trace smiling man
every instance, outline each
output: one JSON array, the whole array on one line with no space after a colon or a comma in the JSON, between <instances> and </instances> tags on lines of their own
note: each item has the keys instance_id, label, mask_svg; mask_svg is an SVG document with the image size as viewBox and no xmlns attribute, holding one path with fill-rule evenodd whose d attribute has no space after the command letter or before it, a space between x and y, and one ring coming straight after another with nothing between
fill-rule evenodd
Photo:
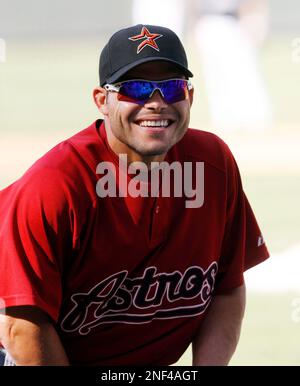
<instances>
[{"instance_id":1,"label":"smiling man","mask_svg":"<svg viewBox=\"0 0 300 386\"><path fill-rule=\"evenodd\" d=\"M95 102L104 116L105 125L109 144L116 153L127 153L130 161L162 161L169 149L182 138L188 127L193 94L193 90L188 81L184 78L183 73L172 64L165 61L154 61L141 64L126 73L126 81L119 83L119 87L104 85L104 89L98 87L94 92ZM124 92L139 92L139 87L145 94L140 101L131 100ZM179 100L174 103L169 103L163 96L164 90L172 96L177 92ZM148 81L158 81L154 86ZM141 79L145 82L138 81L134 79Z\"/></svg>"},{"instance_id":2,"label":"smiling man","mask_svg":"<svg viewBox=\"0 0 300 386\"><path fill-rule=\"evenodd\" d=\"M2 346L2 362L29 365L169 365L176 362L192 342L194 365L228 365L237 345L245 306L245 290L243 272L267 258L268 253L255 218L243 190L237 166L229 149L223 141L212 133L188 128L194 90L190 81L192 76L183 46L175 33L163 26L138 25L115 32L100 55L100 85L93 92L94 100L103 116L88 127L56 146L35 163L19 180L0 192L0 296L1 300L0 339ZM204 192L201 205L186 207L185 201L195 186ZM99 173L104 175L108 194L98 194ZM155 187L152 179L144 178L157 171L161 172ZM164 188L166 169L168 174L168 194L160 194ZM196 183L201 170L203 178L201 184ZM134 185L136 190L126 189L128 184ZM189 178L181 177L188 172Z\"/></svg>"}]
</instances>

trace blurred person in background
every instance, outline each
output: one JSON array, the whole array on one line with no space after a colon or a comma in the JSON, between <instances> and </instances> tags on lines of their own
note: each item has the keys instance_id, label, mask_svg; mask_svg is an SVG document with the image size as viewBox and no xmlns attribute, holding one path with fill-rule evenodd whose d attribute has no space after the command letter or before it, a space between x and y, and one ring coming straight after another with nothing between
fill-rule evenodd
<instances>
[{"instance_id":1,"label":"blurred person in background","mask_svg":"<svg viewBox=\"0 0 300 386\"><path fill-rule=\"evenodd\" d=\"M151 2L147 0L133 0L132 5L132 18L133 24L143 23L146 24L163 25L171 29L182 39L184 34L184 30L185 10L186 6L183 0L152 0Z\"/></svg>"},{"instance_id":2,"label":"blurred person in background","mask_svg":"<svg viewBox=\"0 0 300 386\"><path fill-rule=\"evenodd\" d=\"M272 109L271 105L259 64L257 50L265 39L267 31L267 4L265 0L196 0L193 4L197 18L194 28L196 44L200 57L207 93L213 129L228 132L241 130L251 132L268 130L271 126L272 120Z\"/></svg>"},{"instance_id":3,"label":"blurred person in background","mask_svg":"<svg viewBox=\"0 0 300 386\"><path fill-rule=\"evenodd\" d=\"M6 52L6 45L4 40L0 38L0 63L4 63L5 62Z\"/></svg>"}]
</instances>

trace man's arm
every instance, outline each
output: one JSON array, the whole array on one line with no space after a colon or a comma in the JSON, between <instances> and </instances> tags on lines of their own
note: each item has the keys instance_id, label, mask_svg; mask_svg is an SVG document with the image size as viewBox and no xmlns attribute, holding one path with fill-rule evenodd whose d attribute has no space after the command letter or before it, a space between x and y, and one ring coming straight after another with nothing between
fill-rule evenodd
<instances>
[{"instance_id":1,"label":"man's arm","mask_svg":"<svg viewBox=\"0 0 300 386\"><path fill-rule=\"evenodd\" d=\"M67 356L56 331L48 316L43 311L36 307L30 306L20 306L18 307L10 307L5 310L5 315L0 315L0 340L5 349L7 350L14 361L17 365L70 365Z\"/></svg>"},{"instance_id":2,"label":"man's arm","mask_svg":"<svg viewBox=\"0 0 300 386\"><path fill-rule=\"evenodd\" d=\"M236 348L239 339L242 321L244 315L245 305L245 285L232 290L225 294L217 295L213 298L206 315L193 342L193 365L198 366L224 366L228 364Z\"/></svg>"}]
</instances>

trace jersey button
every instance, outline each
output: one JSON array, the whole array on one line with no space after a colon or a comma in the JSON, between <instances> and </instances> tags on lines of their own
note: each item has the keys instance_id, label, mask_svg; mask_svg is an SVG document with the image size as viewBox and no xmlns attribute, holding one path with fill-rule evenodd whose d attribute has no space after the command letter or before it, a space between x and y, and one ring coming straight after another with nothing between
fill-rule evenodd
<instances>
[{"instance_id":1,"label":"jersey button","mask_svg":"<svg viewBox=\"0 0 300 386\"><path fill-rule=\"evenodd\" d=\"M158 204L155 209L155 213L158 214L160 210L160 208Z\"/></svg>"}]
</instances>

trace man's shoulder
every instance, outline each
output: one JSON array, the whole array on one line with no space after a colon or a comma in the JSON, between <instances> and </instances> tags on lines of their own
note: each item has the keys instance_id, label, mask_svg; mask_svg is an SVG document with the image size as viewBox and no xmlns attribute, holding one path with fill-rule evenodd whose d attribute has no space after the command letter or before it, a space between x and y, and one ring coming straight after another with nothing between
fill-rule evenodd
<instances>
[{"instance_id":1,"label":"man's shoulder","mask_svg":"<svg viewBox=\"0 0 300 386\"><path fill-rule=\"evenodd\" d=\"M99 148L101 141L97 135L96 126L96 121L93 124L59 143L52 148L34 163L29 170L30 172L48 169L56 170L61 173L65 173L69 175L78 174L78 169L82 168L94 170L96 169L97 162L96 154L99 154Z\"/></svg>"},{"instance_id":2,"label":"man's shoulder","mask_svg":"<svg viewBox=\"0 0 300 386\"><path fill-rule=\"evenodd\" d=\"M179 145L184 153L185 158L204 162L224 171L226 168L226 164L228 157L232 157L231 151L225 142L219 137L215 134L207 131L189 128L186 133L182 140L180 141Z\"/></svg>"},{"instance_id":3,"label":"man's shoulder","mask_svg":"<svg viewBox=\"0 0 300 386\"><path fill-rule=\"evenodd\" d=\"M94 122L86 128L76 133L65 141L78 151L87 152L92 152L99 149L95 149L102 143L101 137L99 133L99 129L103 121L99 119Z\"/></svg>"},{"instance_id":4,"label":"man's shoulder","mask_svg":"<svg viewBox=\"0 0 300 386\"><path fill-rule=\"evenodd\" d=\"M36 192L36 194L44 194L52 197L57 196L61 197L72 192L78 196L89 195L92 199L95 194L95 186L97 178L96 171L97 162L96 155L99 150L99 142L101 142L97 135L95 122L87 128L64 140L53 147L41 157L17 180L6 191L20 191Z\"/></svg>"}]
</instances>

